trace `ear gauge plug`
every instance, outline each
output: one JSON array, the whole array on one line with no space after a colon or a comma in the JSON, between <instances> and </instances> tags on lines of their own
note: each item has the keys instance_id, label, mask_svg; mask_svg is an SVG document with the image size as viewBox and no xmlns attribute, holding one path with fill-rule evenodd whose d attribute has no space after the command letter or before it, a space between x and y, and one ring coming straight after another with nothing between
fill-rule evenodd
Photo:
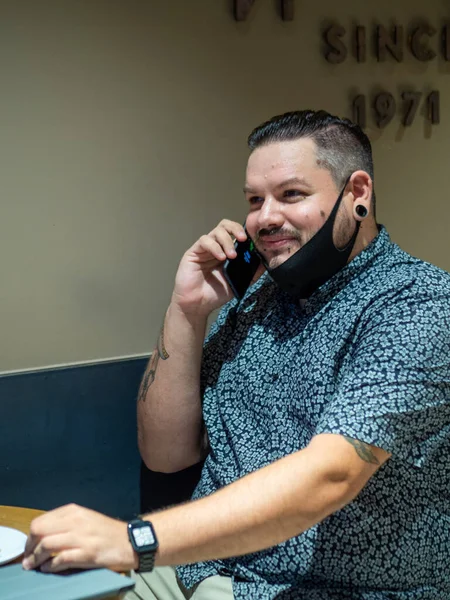
<instances>
[{"instance_id":1,"label":"ear gauge plug","mask_svg":"<svg viewBox=\"0 0 450 600\"><path fill-rule=\"evenodd\" d=\"M366 207L362 205L357 205L355 209L355 211L358 216L362 218L364 218L367 216L368 212L368 211Z\"/></svg>"}]
</instances>

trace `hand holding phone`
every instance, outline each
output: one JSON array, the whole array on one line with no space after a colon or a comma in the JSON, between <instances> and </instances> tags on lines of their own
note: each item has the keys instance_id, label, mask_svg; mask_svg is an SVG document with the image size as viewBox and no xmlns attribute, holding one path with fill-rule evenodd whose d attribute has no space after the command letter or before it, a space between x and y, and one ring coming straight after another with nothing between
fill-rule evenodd
<instances>
[{"instance_id":1,"label":"hand holding phone","mask_svg":"<svg viewBox=\"0 0 450 600\"><path fill-rule=\"evenodd\" d=\"M232 259L227 259L224 264L223 269L223 273L235 296L240 300L244 296L246 291L250 285L255 275L257 270L261 263L261 259L253 243L246 230L247 238L244 242L238 241L235 242L236 257Z\"/></svg>"},{"instance_id":2,"label":"hand holding phone","mask_svg":"<svg viewBox=\"0 0 450 600\"><path fill-rule=\"evenodd\" d=\"M172 296L171 303L185 314L191 313L197 316L209 316L211 312L219 308L231 299L233 292L238 298L242 297L258 271L259 257L250 239L246 239L247 233L241 224L224 218L214 229L207 234L200 237L184 254L180 262L175 279L175 284ZM233 240L243 241L237 245Z\"/></svg>"}]
</instances>

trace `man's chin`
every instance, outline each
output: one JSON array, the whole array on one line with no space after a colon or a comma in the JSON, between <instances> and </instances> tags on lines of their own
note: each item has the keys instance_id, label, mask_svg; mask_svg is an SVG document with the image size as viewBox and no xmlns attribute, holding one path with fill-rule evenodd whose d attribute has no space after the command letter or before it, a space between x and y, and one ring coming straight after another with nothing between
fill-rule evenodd
<instances>
[{"instance_id":1,"label":"man's chin","mask_svg":"<svg viewBox=\"0 0 450 600\"><path fill-rule=\"evenodd\" d=\"M290 246L277 249L272 249L262 248L257 246L257 248L260 253L264 258L267 264L269 269L273 269L279 266L289 259L293 254L299 250L299 243L294 246Z\"/></svg>"},{"instance_id":2,"label":"man's chin","mask_svg":"<svg viewBox=\"0 0 450 600\"><path fill-rule=\"evenodd\" d=\"M272 270L284 263L285 261L289 259L291 255L284 253L282 253L282 254L268 258L266 258L266 261L270 270Z\"/></svg>"}]
</instances>

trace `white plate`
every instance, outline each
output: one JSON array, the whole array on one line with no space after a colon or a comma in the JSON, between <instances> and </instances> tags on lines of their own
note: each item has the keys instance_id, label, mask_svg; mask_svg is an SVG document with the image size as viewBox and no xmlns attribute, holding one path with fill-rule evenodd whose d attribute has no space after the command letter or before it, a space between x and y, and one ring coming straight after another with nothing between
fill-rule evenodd
<instances>
[{"instance_id":1,"label":"white plate","mask_svg":"<svg viewBox=\"0 0 450 600\"><path fill-rule=\"evenodd\" d=\"M0 565L7 563L18 557L24 552L27 536L21 531L11 528L0 526Z\"/></svg>"}]
</instances>

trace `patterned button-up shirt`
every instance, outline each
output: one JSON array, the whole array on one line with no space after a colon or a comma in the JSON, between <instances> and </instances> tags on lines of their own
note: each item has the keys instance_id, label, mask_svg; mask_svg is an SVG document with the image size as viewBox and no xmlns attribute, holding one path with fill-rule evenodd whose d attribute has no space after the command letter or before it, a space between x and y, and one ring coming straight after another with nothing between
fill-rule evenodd
<instances>
[{"instance_id":1,"label":"patterned button-up shirt","mask_svg":"<svg viewBox=\"0 0 450 600\"><path fill-rule=\"evenodd\" d=\"M306 447L316 434L331 433L344 435L384 449L393 455L376 473L353 502L303 533L272 548L239 557L178 567L178 573L187 588L217 572L232 576L234 597L239 600L346 600L449 600L450 592L450 274L407 254L391 241L384 227L370 245L316 292L301 306L278 288L266 274L253 285L241 302L231 301L222 310L205 343L202 371L203 408L210 448L194 498L205 496L232 482L287 455Z\"/></svg>"}]
</instances>

